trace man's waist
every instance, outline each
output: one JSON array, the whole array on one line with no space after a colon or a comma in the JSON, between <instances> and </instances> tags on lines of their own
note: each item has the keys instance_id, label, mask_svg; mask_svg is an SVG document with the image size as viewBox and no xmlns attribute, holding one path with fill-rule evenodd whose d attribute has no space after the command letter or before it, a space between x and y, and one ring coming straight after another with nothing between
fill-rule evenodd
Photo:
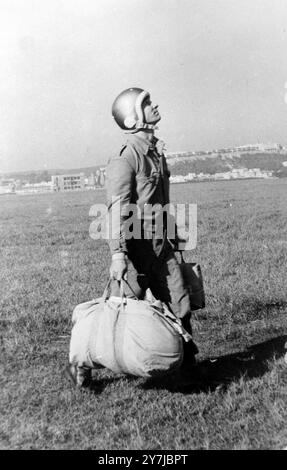
<instances>
[{"instance_id":1,"label":"man's waist","mask_svg":"<svg viewBox=\"0 0 287 470\"><path fill-rule=\"evenodd\" d=\"M142 214L135 216L136 215L130 216L122 216L122 224L125 228L129 230L134 227L135 228L149 232L153 233L160 229L165 231L167 227L167 218L166 214L162 213L157 213L155 214Z\"/></svg>"}]
</instances>

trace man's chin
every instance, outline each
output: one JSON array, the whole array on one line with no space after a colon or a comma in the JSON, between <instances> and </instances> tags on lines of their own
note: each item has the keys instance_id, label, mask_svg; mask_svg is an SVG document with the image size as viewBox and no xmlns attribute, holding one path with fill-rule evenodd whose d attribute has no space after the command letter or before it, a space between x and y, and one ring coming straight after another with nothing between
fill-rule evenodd
<instances>
[{"instance_id":1,"label":"man's chin","mask_svg":"<svg viewBox=\"0 0 287 470\"><path fill-rule=\"evenodd\" d=\"M150 125L155 125L161 120L161 116L160 115L156 117L153 118L155 119L151 119L145 122Z\"/></svg>"}]
</instances>

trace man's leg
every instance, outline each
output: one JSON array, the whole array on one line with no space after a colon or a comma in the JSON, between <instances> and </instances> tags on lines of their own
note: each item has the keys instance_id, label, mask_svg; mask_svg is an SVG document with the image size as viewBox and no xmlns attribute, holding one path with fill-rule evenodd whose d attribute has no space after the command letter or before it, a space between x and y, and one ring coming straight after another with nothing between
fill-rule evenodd
<instances>
[{"instance_id":1,"label":"man's leg","mask_svg":"<svg viewBox=\"0 0 287 470\"><path fill-rule=\"evenodd\" d=\"M172 250L168 248L153 264L149 277L150 283L150 288L154 296L167 304L176 317L180 318L186 331L192 334L190 301L188 292L185 287L179 264ZM193 341L188 342L184 342L184 350L185 362L191 365L195 364L195 356L198 352L197 347Z\"/></svg>"},{"instance_id":2,"label":"man's leg","mask_svg":"<svg viewBox=\"0 0 287 470\"><path fill-rule=\"evenodd\" d=\"M151 267L149 275L150 283L150 287L154 296L167 304L173 313L185 323L188 331L191 331L187 319L189 319L191 314L189 294L185 287L180 267L176 258L171 248L167 248L160 257L155 259Z\"/></svg>"}]
</instances>

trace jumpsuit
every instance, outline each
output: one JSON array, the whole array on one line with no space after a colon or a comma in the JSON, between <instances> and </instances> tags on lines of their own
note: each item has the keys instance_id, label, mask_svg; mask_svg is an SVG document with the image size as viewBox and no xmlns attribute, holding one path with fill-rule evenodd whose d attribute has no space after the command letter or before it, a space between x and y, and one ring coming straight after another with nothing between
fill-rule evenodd
<instances>
[{"instance_id":1,"label":"jumpsuit","mask_svg":"<svg viewBox=\"0 0 287 470\"><path fill-rule=\"evenodd\" d=\"M106 179L108 214L114 212L118 221L118 225L109 238L109 246L112 255L116 253L126 253L128 264L127 278L131 289L125 284L125 296L133 298L136 293L136 297L143 299L146 289L150 289L155 298L165 303L176 316L181 319L186 330L191 332L190 318L191 314L189 295L184 285L180 268L173 249L175 241L168 237L167 224L168 216L162 211L162 207L169 203L169 171L167 167L166 159L161 148L161 142L153 136L152 140L135 134L131 134L126 143L122 148L119 155L110 159L106 171ZM139 236L128 236L127 220L130 216L131 203L138 209ZM111 289L112 295L119 295L118 281L113 281ZM153 207L152 213L144 209L150 205ZM135 224L131 224L133 229Z\"/></svg>"}]
</instances>

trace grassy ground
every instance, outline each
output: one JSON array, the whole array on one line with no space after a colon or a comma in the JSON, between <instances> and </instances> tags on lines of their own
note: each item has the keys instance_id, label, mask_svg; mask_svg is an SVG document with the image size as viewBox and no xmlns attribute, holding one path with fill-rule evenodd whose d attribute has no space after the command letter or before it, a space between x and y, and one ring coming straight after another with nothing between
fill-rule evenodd
<instances>
[{"instance_id":1,"label":"grassy ground","mask_svg":"<svg viewBox=\"0 0 287 470\"><path fill-rule=\"evenodd\" d=\"M200 349L199 363L191 376L167 378L159 381L117 376L106 370L99 371L91 392L74 391L61 373L67 362L72 309L77 304L102 294L107 278L110 256L105 242L92 240L87 233L91 220L87 215L92 204L104 201L104 191L29 196L0 196L0 246L1 254L0 277L0 321L1 325L0 394L0 448L6 449L279 449L287 446L287 367L284 361L284 344L287 339L287 303L286 280L287 250L287 202L286 179L262 181L242 181L172 185L172 202L196 202L198 206L198 245L196 250L187 254L186 259L201 263L205 282L207 308L196 313L194 320L195 340Z\"/></svg>"}]
</instances>

